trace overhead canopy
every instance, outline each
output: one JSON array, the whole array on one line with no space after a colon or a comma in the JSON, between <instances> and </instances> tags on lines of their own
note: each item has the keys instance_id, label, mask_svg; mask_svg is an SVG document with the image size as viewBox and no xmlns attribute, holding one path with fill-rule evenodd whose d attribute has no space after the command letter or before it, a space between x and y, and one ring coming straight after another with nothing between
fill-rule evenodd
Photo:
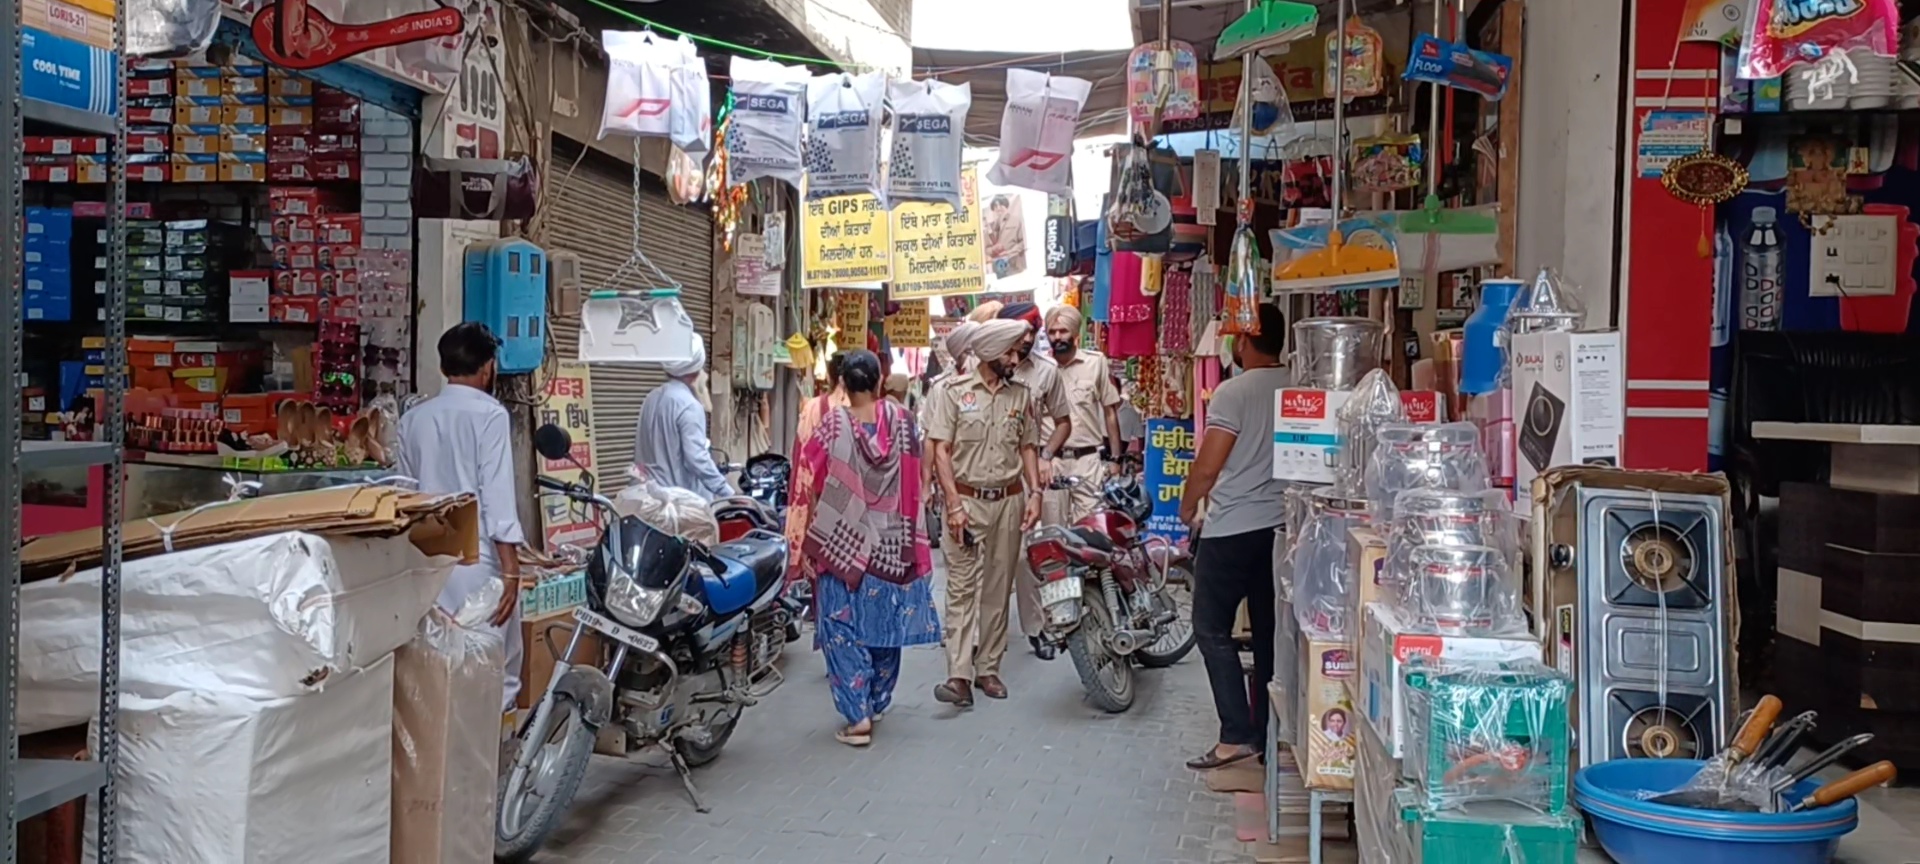
<instances>
[{"instance_id":1,"label":"overhead canopy","mask_svg":"<svg viewBox=\"0 0 1920 864\"><path fill-rule=\"evenodd\" d=\"M932 77L949 84L970 84L973 103L967 119L966 142L973 146L991 147L999 145L1001 117L1006 103L1006 69L1024 68L1093 81L1094 88L1082 113L1077 138L1127 133L1125 65L1128 51L1090 51L1042 54L914 48L915 77Z\"/></svg>"},{"instance_id":2,"label":"overhead canopy","mask_svg":"<svg viewBox=\"0 0 1920 864\"><path fill-rule=\"evenodd\" d=\"M1223 30L1247 11L1247 0L1163 0L1169 2L1170 38L1191 44L1202 58L1211 58L1215 43ZM1131 0L1136 41L1144 42L1161 38L1159 15L1161 0ZM1348 13L1368 15L1407 4L1408 0L1351 0ZM1334 0L1302 0L1320 7L1320 33L1329 31L1337 15Z\"/></svg>"}]
</instances>

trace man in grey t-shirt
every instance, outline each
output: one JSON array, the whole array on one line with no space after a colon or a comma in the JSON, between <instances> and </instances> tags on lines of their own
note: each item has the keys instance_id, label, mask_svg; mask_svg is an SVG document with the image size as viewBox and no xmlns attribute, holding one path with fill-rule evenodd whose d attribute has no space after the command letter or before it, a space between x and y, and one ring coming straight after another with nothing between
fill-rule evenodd
<instances>
[{"instance_id":1,"label":"man in grey t-shirt","mask_svg":"<svg viewBox=\"0 0 1920 864\"><path fill-rule=\"evenodd\" d=\"M1288 324L1277 306L1262 304L1259 308L1260 335L1233 337L1233 361L1240 371L1213 391L1198 452L1186 482L1179 515L1196 535L1193 613L1196 638L1210 681L1220 725L1218 744L1186 764L1201 771L1239 762L1261 752L1268 704L1266 683L1273 678L1275 602L1272 572L1274 531L1283 526L1285 481L1273 479L1274 398L1277 391L1292 382L1280 365ZM1231 633L1240 602L1248 603L1257 684L1249 690Z\"/></svg>"}]
</instances>

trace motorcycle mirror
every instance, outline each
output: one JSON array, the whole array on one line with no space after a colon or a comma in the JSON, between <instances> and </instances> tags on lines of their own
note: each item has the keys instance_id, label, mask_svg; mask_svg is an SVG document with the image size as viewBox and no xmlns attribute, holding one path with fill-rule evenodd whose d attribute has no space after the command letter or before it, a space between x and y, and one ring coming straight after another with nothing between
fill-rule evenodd
<instances>
[{"instance_id":1,"label":"motorcycle mirror","mask_svg":"<svg viewBox=\"0 0 1920 864\"><path fill-rule=\"evenodd\" d=\"M557 461L569 459L571 453L572 443L569 432L555 424L544 424L536 430L533 437L536 451L546 459Z\"/></svg>"}]
</instances>

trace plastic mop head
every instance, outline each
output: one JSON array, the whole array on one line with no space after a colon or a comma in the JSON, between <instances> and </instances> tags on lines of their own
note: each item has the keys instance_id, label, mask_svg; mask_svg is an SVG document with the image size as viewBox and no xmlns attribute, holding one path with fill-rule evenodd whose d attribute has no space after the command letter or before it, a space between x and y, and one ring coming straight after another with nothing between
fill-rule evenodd
<instances>
[{"instance_id":1,"label":"plastic mop head","mask_svg":"<svg viewBox=\"0 0 1920 864\"><path fill-rule=\"evenodd\" d=\"M1217 43L1214 58L1219 61L1283 46L1294 41L1312 36L1317 28L1318 8L1310 4L1281 0L1266 0L1224 29Z\"/></svg>"},{"instance_id":2,"label":"plastic mop head","mask_svg":"<svg viewBox=\"0 0 1920 864\"><path fill-rule=\"evenodd\" d=\"M1448 234L1481 235L1498 233L1498 221L1492 210L1464 210L1443 208L1438 195L1428 194L1421 210L1398 213L1398 228L1401 234Z\"/></svg>"}]
</instances>

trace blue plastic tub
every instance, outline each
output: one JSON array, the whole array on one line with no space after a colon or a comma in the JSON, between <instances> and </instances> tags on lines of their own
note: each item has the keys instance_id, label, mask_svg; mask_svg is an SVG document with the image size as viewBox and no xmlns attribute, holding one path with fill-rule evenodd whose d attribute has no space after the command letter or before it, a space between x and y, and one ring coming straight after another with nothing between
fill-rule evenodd
<instances>
[{"instance_id":1,"label":"blue plastic tub","mask_svg":"<svg viewBox=\"0 0 1920 864\"><path fill-rule=\"evenodd\" d=\"M1699 760L1623 759L1588 767L1575 775L1575 803L1592 821L1595 837L1618 864L1826 864L1833 858L1841 838L1858 826L1858 805L1854 800L1793 814L1732 813L1648 803L1645 798L1680 788L1702 768ZM1812 794L1820 783L1810 780L1795 786L1790 801Z\"/></svg>"}]
</instances>

